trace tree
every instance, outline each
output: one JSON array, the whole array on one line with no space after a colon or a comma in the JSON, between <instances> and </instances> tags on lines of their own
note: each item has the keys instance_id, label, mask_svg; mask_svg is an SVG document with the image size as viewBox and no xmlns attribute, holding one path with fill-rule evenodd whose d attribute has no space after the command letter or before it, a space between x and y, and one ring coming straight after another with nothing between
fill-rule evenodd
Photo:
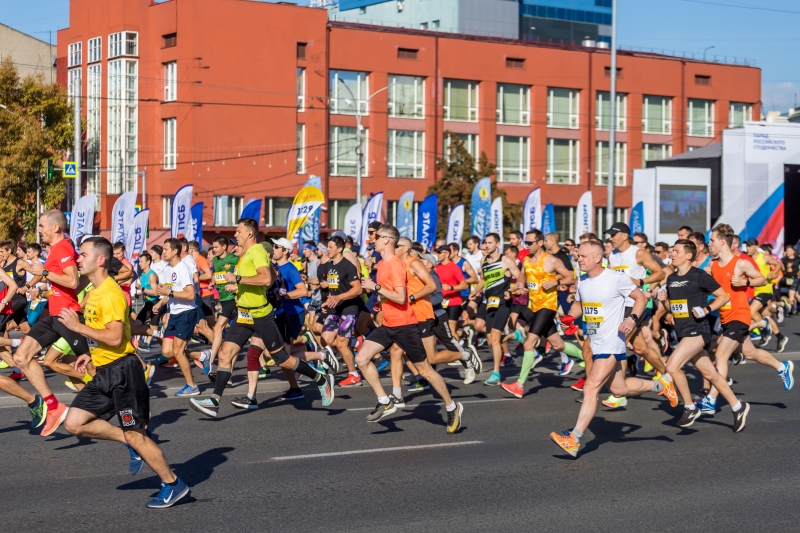
<instances>
[{"instance_id":1,"label":"tree","mask_svg":"<svg viewBox=\"0 0 800 533\"><path fill-rule=\"evenodd\" d=\"M47 159L61 161L72 144L73 132L73 112L66 93L66 89L56 83L46 84L41 73L20 79L11 57L7 55L0 64L0 102L6 109L0 108L0 210L0 239L17 240L24 235L29 240L35 240L37 228L36 199L36 178L44 173ZM60 173L54 173L52 180L42 179L40 202L47 208L52 208L62 201L65 195L65 183Z\"/></svg>"},{"instance_id":2,"label":"tree","mask_svg":"<svg viewBox=\"0 0 800 533\"><path fill-rule=\"evenodd\" d=\"M465 147L462 139L450 132L445 133L451 143L446 157L436 159L436 167L442 176L426 190L428 194L438 194L438 217L439 221L437 237L445 237L447 222L451 208L462 202L465 207L465 226L468 232L471 225L471 200L474 187L480 179L495 175L496 165L488 161L485 152L481 152L477 165L474 158ZM495 199L498 195L502 198L504 235L519 227L522 214L522 203L512 205L508 202L506 192L498 187L495 179L491 184L491 197Z\"/></svg>"}]
</instances>

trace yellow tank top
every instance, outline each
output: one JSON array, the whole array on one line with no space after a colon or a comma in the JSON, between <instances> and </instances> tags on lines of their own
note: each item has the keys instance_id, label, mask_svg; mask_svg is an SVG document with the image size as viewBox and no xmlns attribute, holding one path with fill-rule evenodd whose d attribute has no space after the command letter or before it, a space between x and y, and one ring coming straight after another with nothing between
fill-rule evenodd
<instances>
[{"instance_id":1,"label":"yellow tank top","mask_svg":"<svg viewBox=\"0 0 800 533\"><path fill-rule=\"evenodd\" d=\"M526 284L529 296L529 308L535 312L541 309L548 309L556 311L558 303L557 296L557 284L545 292L541 284L547 281L557 281L558 277L545 271L544 264L545 260L548 256L547 252L543 252L539 260L535 262L530 258L526 258L524 264L524 269Z\"/></svg>"},{"instance_id":2,"label":"yellow tank top","mask_svg":"<svg viewBox=\"0 0 800 533\"><path fill-rule=\"evenodd\" d=\"M759 270L765 278L771 273L771 269L769 265L765 261L763 253L759 253L754 259L758 266ZM754 295L765 294L773 294L773 288L768 278L767 280L767 284L763 286L754 288Z\"/></svg>"}]
</instances>

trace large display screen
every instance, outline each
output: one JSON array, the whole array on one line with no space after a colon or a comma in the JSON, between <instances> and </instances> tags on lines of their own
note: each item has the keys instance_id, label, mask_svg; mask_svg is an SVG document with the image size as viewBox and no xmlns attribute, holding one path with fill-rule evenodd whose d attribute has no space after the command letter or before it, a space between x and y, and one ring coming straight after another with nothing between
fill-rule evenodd
<instances>
[{"instance_id":1,"label":"large display screen","mask_svg":"<svg viewBox=\"0 0 800 533\"><path fill-rule=\"evenodd\" d=\"M659 230L660 234L677 233L682 226L690 226L694 231L705 232L709 229L707 225L708 193L707 187L703 186L681 185L670 185L660 184L660 198L659 213L660 225Z\"/></svg>"}]
</instances>

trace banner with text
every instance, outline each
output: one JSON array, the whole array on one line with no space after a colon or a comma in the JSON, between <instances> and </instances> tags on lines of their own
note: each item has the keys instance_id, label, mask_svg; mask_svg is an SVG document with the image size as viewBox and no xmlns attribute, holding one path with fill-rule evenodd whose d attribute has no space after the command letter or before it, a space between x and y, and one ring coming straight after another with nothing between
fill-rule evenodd
<instances>
[{"instance_id":1,"label":"banner with text","mask_svg":"<svg viewBox=\"0 0 800 533\"><path fill-rule=\"evenodd\" d=\"M409 238L413 240L414 236L413 213L413 209L414 191L408 191L401 196L398 205L396 218L397 224L397 228L401 236Z\"/></svg>"},{"instance_id":2,"label":"banner with text","mask_svg":"<svg viewBox=\"0 0 800 533\"><path fill-rule=\"evenodd\" d=\"M558 232L555 217L554 208L554 204L550 203L545 206L542 212L542 225L541 230L545 236L550 233Z\"/></svg>"},{"instance_id":3,"label":"banner with text","mask_svg":"<svg viewBox=\"0 0 800 533\"><path fill-rule=\"evenodd\" d=\"M592 195L591 191L587 191L581 196L577 206L576 216L575 233L573 237L576 242L579 240L579 236L586 233L593 232L593 210Z\"/></svg>"},{"instance_id":4,"label":"banner with text","mask_svg":"<svg viewBox=\"0 0 800 533\"><path fill-rule=\"evenodd\" d=\"M203 218L204 202L198 202L193 205L191 210L192 222L193 240L198 241L201 251L203 248Z\"/></svg>"},{"instance_id":5,"label":"banner with text","mask_svg":"<svg viewBox=\"0 0 800 533\"><path fill-rule=\"evenodd\" d=\"M632 208L630 216L629 225L630 228L633 233L639 232L643 233L645 232L644 225L644 209L643 202L640 201Z\"/></svg>"},{"instance_id":6,"label":"banner with text","mask_svg":"<svg viewBox=\"0 0 800 533\"><path fill-rule=\"evenodd\" d=\"M91 234L93 229L93 223L96 201L96 196L91 193L80 198L73 209L70 221L70 237L74 244L78 238L84 235Z\"/></svg>"},{"instance_id":7,"label":"banner with text","mask_svg":"<svg viewBox=\"0 0 800 533\"><path fill-rule=\"evenodd\" d=\"M134 218L136 214L136 201L137 193L132 191L122 194L116 201L112 213L111 232L112 230L111 240L112 244L119 242L126 243L126 249L128 240L126 235L132 226Z\"/></svg>"},{"instance_id":8,"label":"banner with text","mask_svg":"<svg viewBox=\"0 0 800 533\"><path fill-rule=\"evenodd\" d=\"M316 187L303 187L295 197L287 218L287 237L290 241L305 224L313 213L323 204L325 200L322 191Z\"/></svg>"},{"instance_id":9,"label":"banner with text","mask_svg":"<svg viewBox=\"0 0 800 533\"><path fill-rule=\"evenodd\" d=\"M191 218L191 211L193 191L193 185L189 184L182 187L176 192L172 200L171 219L171 238L177 238L184 237L188 240L194 240L193 230L193 226Z\"/></svg>"},{"instance_id":10,"label":"banner with text","mask_svg":"<svg viewBox=\"0 0 800 533\"><path fill-rule=\"evenodd\" d=\"M500 249L502 253L504 240L503 231L503 214L502 197L496 197L491 205L491 212L490 217L489 232L497 233L500 237Z\"/></svg>"},{"instance_id":11,"label":"banner with text","mask_svg":"<svg viewBox=\"0 0 800 533\"><path fill-rule=\"evenodd\" d=\"M537 229L542 230L541 188L536 188L527 195L523 210L523 234L525 234L532 229Z\"/></svg>"},{"instance_id":12,"label":"banner with text","mask_svg":"<svg viewBox=\"0 0 800 533\"><path fill-rule=\"evenodd\" d=\"M447 233L446 237L447 243L455 243L459 245L459 249L462 246L463 242L464 216L465 218L464 204L457 204L451 211L449 216Z\"/></svg>"},{"instance_id":13,"label":"banner with text","mask_svg":"<svg viewBox=\"0 0 800 533\"><path fill-rule=\"evenodd\" d=\"M438 213L438 194L433 194L425 198L418 208L417 229L417 241L423 244L427 252L435 243L437 231Z\"/></svg>"},{"instance_id":14,"label":"banner with text","mask_svg":"<svg viewBox=\"0 0 800 533\"><path fill-rule=\"evenodd\" d=\"M374 221L381 221L381 212L383 201L383 192L379 192L372 196L367 202L362 217L361 238L360 247L361 255L366 257L368 254L367 250L368 230L369 224Z\"/></svg>"},{"instance_id":15,"label":"banner with text","mask_svg":"<svg viewBox=\"0 0 800 533\"><path fill-rule=\"evenodd\" d=\"M133 221L127 234L127 238L126 247L128 260L135 264L141 254L146 248L146 239L149 217L149 209L144 209L134 216Z\"/></svg>"},{"instance_id":16,"label":"banner with text","mask_svg":"<svg viewBox=\"0 0 800 533\"><path fill-rule=\"evenodd\" d=\"M489 221L491 202L490 194L491 188L491 178L486 177L477 182L473 190L471 204L471 235L478 236L482 241L487 232Z\"/></svg>"},{"instance_id":17,"label":"banner with text","mask_svg":"<svg viewBox=\"0 0 800 533\"><path fill-rule=\"evenodd\" d=\"M319 242L321 227L321 207L316 209L301 230L300 241L308 241ZM312 175L306 183L305 186L311 186L322 190L321 177Z\"/></svg>"},{"instance_id":18,"label":"banner with text","mask_svg":"<svg viewBox=\"0 0 800 533\"><path fill-rule=\"evenodd\" d=\"M254 198L247 201L244 206L241 214L240 218L250 218L255 220L259 227L261 223L261 214L263 202L263 199L258 198Z\"/></svg>"},{"instance_id":19,"label":"banner with text","mask_svg":"<svg viewBox=\"0 0 800 533\"><path fill-rule=\"evenodd\" d=\"M360 203L356 203L349 208L346 214L344 222L344 233L348 236L352 237L353 241L360 243L361 237L362 218L363 216L362 207Z\"/></svg>"}]
</instances>

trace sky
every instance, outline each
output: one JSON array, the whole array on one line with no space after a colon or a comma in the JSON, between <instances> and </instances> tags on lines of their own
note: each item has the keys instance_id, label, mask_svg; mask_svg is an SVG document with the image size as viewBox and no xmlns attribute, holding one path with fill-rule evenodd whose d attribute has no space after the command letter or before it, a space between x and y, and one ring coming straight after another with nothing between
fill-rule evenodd
<instances>
[{"instance_id":1,"label":"sky","mask_svg":"<svg viewBox=\"0 0 800 533\"><path fill-rule=\"evenodd\" d=\"M710 46L707 57L735 57L753 60L762 70L762 100L765 110L778 110L784 112L800 103L800 42L795 33L800 25L800 3L796 0L618 0L618 46L623 47L638 47L657 51L701 54ZM0 22L47 41L48 33L68 26L68 0L1 0ZM304 5L308 0L300 0Z\"/></svg>"}]
</instances>

